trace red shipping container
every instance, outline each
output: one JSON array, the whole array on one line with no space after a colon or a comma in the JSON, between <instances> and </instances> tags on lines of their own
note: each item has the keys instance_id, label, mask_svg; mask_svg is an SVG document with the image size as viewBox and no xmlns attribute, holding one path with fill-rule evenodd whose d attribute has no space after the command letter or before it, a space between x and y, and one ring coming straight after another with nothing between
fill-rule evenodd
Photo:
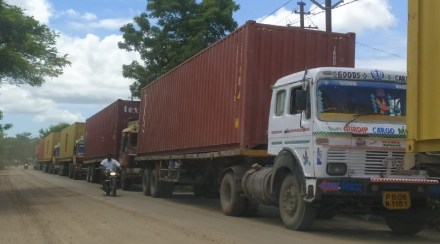
<instances>
[{"instance_id":1,"label":"red shipping container","mask_svg":"<svg viewBox=\"0 0 440 244\"><path fill-rule=\"evenodd\" d=\"M306 69L325 66L354 67L355 41L355 33L341 34L310 30L293 27L283 27L260 24L250 21L226 37L207 48L152 83L142 89L138 144L138 156L206 152L239 149L267 149L267 139L268 118L271 95L271 87L280 77Z\"/></svg>"},{"instance_id":2,"label":"red shipping container","mask_svg":"<svg viewBox=\"0 0 440 244\"><path fill-rule=\"evenodd\" d=\"M139 111L139 101L127 101L119 99L91 117L86 120L85 130L85 151L84 160L88 163L105 158L108 153L113 154L116 159L119 157L119 149L121 141L122 130L126 127L129 120L131 119L135 120L138 119Z\"/></svg>"},{"instance_id":3,"label":"red shipping container","mask_svg":"<svg viewBox=\"0 0 440 244\"><path fill-rule=\"evenodd\" d=\"M45 147L44 139L40 139L38 142L36 150L36 155L37 161L43 161L44 157Z\"/></svg>"}]
</instances>

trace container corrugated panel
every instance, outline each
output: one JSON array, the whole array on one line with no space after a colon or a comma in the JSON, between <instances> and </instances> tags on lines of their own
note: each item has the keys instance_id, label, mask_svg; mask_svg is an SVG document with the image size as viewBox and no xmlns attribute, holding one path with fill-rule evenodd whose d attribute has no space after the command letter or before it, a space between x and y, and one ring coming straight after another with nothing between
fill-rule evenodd
<instances>
[{"instance_id":1,"label":"container corrugated panel","mask_svg":"<svg viewBox=\"0 0 440 244\"><path fill-rule=\"evenodd\" d=\"M248 23L209 47L142 89L140 123L140 132L138 140L138 156L146 155L180 153L188 153L240 149L266 149L268 120L272 85L281 77L304 69L325 66L354 67L354 57L355 37L353 33L344 34L307 30L291 27L281 27L248 22Z\"/></svg>"},{"instance_id":2,"label":"container corrugated panel","mask_svg":"<svg viewBox=\"0 0 440 244\"><path fill-rule=\"evenodd\" d=\"M45 149L44 145L45 147L44 139L42 139L38 141L37 148L36 156L38 161L40 161L44 159L44 153Z\"/></svg>"},{"instance_id":3,"label":"container corrugated panel","mask_svg":"<svg viewBox=\"0 0 440 244\"><path fill-rule=\"evenodd\" d=\"M85 130L85 123L76 122L62 130L61 132L60 139L60 154L59 158L62 159L74 157L73 156L74 147L76 140L84 136Z\"/></svg>"},{"instance_id":4,"label":"container corrugated panel","mask_svg":"<svg viewBox=\"0 0 440 244\"><path fill-rule=\"evenodd\" d=\"M60 132L51 132L51 133L47 135L44 139L44 160L51 160L53 155L53 150L56 144L57 145L60 141Z\"/></svg>"},{"instance_id":5,"label":"container corrugated panel","mask_svg":"<svg viewBox=\"0 0 440 244\"><path fill-rule=\"evenodd\" d=\"M104 158L108 153L112 153L116 159L119 157L119 149L121 141L122 130L127 126L129 119L138 119L139 113L139 101L127 101L119 99L94 115L86 120L85 131L85 151L84 160L91 160Z\"/></svg>"},{"instance_id":6,"label":"container corrugated panel","mask_svg":"<svg viewBox=\"0 0 440 244\"><path fill-rule=\"evenodd\" d=\"M433 23L437 23L439 18L440 5L440 1L408 1L408 70L407 93L407 129L408 133L407 138L406 148L408 152L436 152L440 151L440 114L438 111L440 104L440 81L439 83L440 71L439 67L440 59L440 29L432 27Z\"/></svg>"}]
</instances>

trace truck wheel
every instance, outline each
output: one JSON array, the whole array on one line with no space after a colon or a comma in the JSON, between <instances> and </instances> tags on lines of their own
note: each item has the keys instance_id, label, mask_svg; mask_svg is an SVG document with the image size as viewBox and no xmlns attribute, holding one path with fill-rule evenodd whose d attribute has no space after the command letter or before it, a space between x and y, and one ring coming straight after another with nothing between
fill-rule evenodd
<instances>
[{"instance_id":1,"label":"truck wheel","mask_svg":"<svg viewBox=\"0 0 440 244\"><path fill-rule=\"evenodd\" d=\"M428 211L423 208L421 209L398 210L392 211L388 211L385 215L385 220L389 228L395 233L402 235L412 235L416 234L423 229L427 222L428 216Z\"/></svg>"},{"instance_id":2,"label":"truck wheel","mask_svg":"<svg viewBox=\"0 0 440 244\"><path fill-rule=\"evenodd\" d=\"M163 190L163 185L161 184L160 183L156 174L156 169L154 169L151 171L150 178L150 188L151 196L155 198L158 198L162 196Z\"/></svg>"},{"instance_id":3,"label":"truck wheel","mask_svg":"<svg viewBox=\"0 0 440 244\"><path fill-rule=\"evenodd\" d=\"M89 167L87 167L86 181L89 182L90 182L90 174L91 168Z\"/></svg>"},{"instance_id":4,"label":"truck wheel","mask_svg":"<svg viewBox=\"0 0 440 244\"><path fill-rule=\"evenodd\" d=\"M143 173L142 182L142 189L145 196L151 196L150 182L151 170L152 169L144 169Z\"/></svg>"},{"instance_id":5,"label":"truck wheel","mask_svg":"<svg viewBox=\"0 0 440 244\"><path fill-rule=\"evenodd\" d=\"M93 166L91 166L90 169L90 182L95 183L96 173L95 175L95 170Z\"/></svg>"},{"instance_id":6,"label":"truck wheel","mask_svg":"<svg viewBox=\"0 0 440 244\"><path fill-rule=\"evenodd\" d=\"M127 178L127 173L125 167L123 170L122 168L121 175L121 189L124 190L129 190L130 188L130 179Z\"/></svg>"},{"instance_id":7,"label":"truck wheel","mask_svg":"<svg viewBox=\"0 0 440 244\"><path fill-rule=\"evenodd\" d=\"M69 166L68 176L69 178L73 178L73 167L70 163Z\"/></svg>"},{"instance_id":8,"label":"truck wheel","mask_svg":"<svg viewBox=\"0 0 440 244\"><path fill-rule=\"evenodd\" d=\"M79 178L76 168L73 168L72 176L73 174L72 178L75 180L77 180Z\"/></svg>"},{"instance_id":9,"label":"truck wheel","mask_svg":"<svg viewBox=\"0 0 440 244\"><path fill-rule=\"evenodd\" d=\"M224 175L221 183L220 194L220 201L222 209L225 214L229 216L239 216L243 215L245 208L246 198L240 196L239 188L239 184L235 180L232 173L228 173Z\"/></svg>"},{"instance_id":10,"label":"truck wheel","mask_svg":"<svg viewBox=\"0 0 440 244\"><path fill-rule=\"evenodd\" d=\"M279 205L280 215L283 222L287 228L295 230L306 230L312 225L316 215L316 208L311 204L304 201L304 195L299 181L297 177L292 174L288 174L284 179L281 186L279 198Z\"/></svg>"}]
</instances>

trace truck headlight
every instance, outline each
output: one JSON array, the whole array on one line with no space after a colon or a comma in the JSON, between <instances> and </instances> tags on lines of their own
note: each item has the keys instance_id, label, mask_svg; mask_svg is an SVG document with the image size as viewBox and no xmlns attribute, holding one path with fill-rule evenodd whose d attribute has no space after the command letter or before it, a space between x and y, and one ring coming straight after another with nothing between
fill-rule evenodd
<instances>
[{"instance_id":1,"label":"truck headlight","mask_svg":"<svg viewBox=\"0 0 440 244\"><path fill-rule=\"evenodd\" d=\"M345 175L347 172L347 165L344 163L328 163L327 166L326 170L328 175L333 175L331 176L340 175Z\"/></svg>"}]
</instances>

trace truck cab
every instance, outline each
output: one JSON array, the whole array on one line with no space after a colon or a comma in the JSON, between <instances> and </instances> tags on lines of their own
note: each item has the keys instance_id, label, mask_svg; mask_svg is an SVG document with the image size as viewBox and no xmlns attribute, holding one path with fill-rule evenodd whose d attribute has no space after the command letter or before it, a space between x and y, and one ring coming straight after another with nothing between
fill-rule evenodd
<instances>
[{"instance_id":1,"label":"truck cab","mask_svg":"<svg viewBox=\"0 0 440 244\"><path fill-rule=\"evenodd\" d=\"M142 179L142 174L141 169L136 163L134 159L137 154L137 141L139 129L139 120L133 120L128 122L127 127L123 129L121 137L121 145L119 153L119 161L121 165L121 189L125 190L129 189L132 184L140 184Z\"/></svg>"},{"instance_id":2,"label":"truck cab","mask_svg":"<svg viewBox=\"0 0 440 244\"><path fill-rule=\"evenodd\" d=\"M420 212L426 211L426 200L433 185L438 186L438 180L430 178L424 171L402 170L405 154L406 128L405 122L406 108L406 81L407 77L405 73L373 69L323 67L311 69L281 78L274 85L269 119L268 140L268 153L277 156L273 166L272 192L282 191L278 195L283 196L282 180L286 172L286 168L294 175L301 186L304 204L311 206L308 212L317 214L322 213L330 213L337 210L349 210L368 213L373 212L384 215L388 224L394 231L404 233L417 233L423 225ZM289 213L284 219L284 223L289 222ZM281 210L283 198L279 197ZM288 155L289 160L284 160L284 155ZM300 224L291 228L305 225Z\"/></svg>"}]
</instances>

